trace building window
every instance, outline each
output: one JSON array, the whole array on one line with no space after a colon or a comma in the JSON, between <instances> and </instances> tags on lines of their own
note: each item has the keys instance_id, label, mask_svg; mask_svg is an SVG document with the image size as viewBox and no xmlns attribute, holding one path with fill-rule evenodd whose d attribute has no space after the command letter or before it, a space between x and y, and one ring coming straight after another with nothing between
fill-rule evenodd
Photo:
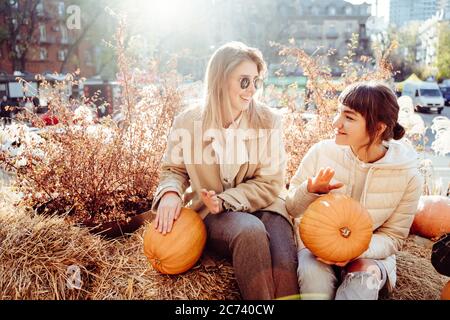
<instances>
[{"instance_id":1,"label":"building window","mask_svg":"<svg viewBox=\"0 0 450 320\"><path fill-rule=\"evenodd\" d=\"M329 49L337 49L337 41L335 40L330 40L329 43Z\"/></svg>"},{"instance_id":2,"label":"building window","mask_svg":"<svg viewBox=\"0 0 450 320\"><path fill-rule=\"evenodd\" d=\"M328 9L328 14L331 16L335 16L336 14L336 8L332 6L331 5Z\"/></svg>"},{"instance_id":3,"label":"building window","mask_svg":"<svg viewBox=\"0 0 450 320\"><path fill-rule=\"evenodd\" d=\"M345 9L345 14L348 15L352 15L352 7L348 6L346 6Z\"/></svg>"},{"instance_id":4,"label":"building window","mask_svg":"<svg viewBox=\"0 0 450 320\"><path fill-rule=\"evenodd\" d=\"M61 43L64 44L68 44L69 42L69 40L68 31L65 26L64 23L61 23L60 27L61 37Z\"/></svg>"},{"instance_id":5,"label":"building window","mask_svg":"<svg viewBox=\"0 0 450 320\"><path fill-rule=\"evenodd\" d=\"M40 0L36 6L36 11L38 16L43 16L44 12L44 5L42 1L43 0Z\"/></svg>"},{"instance_id":6,"label":"building window","mask_svg":"<svg viewBox=\"0 0 450 320\"><path fill-rule=\"evenodd\" d=\"M13 18L11 21L14 27L14 29L17 29L18 27L18 23L17 19Z\"/></svg>"},{"instance_id":7,"label":"building window","mask_svg":"<svg viewBox=\"0 0 450 320\"><path fill-rule=\"evenodd\" d=\"M15 9L18 9L19 5L19 0L10 0L9 2L11 7Z\"/></svg>"},{"instance_id":8,"label":"building window","mask_svg":"<svg viewBox=\"0 0 450 320\"><path fill-rule=\"evenodd\" d=\"M359 27L360 31L359 29L360 36L361 38L365 38L366 36L366 26L363 24L362 23Z\"/></svg>"},{"instance_id":9,"label":"building window","mask_svg":"<svg viewBox=\"0 0 450 320\"><path fill-rule=\"evenodd\" d=\"M327 26L326 38L327 37L329 39L337 39L339 36L338 31L336 29L336 25L333 23L332 23Z\"/></svg>"},{"instance_id":10,"label":"building window","mask_svg":"<svg viewBox=\"0 0 450 320\"><path fill-rule=\"evenodd\" d=\"M7 96L7 91L6 84L0 84L0 97Z\"/></svg>"},{"instance_id":11,"label":"building window","mask_svg":"<svg viewBox=\"0 0 450 320\"><path fill-rule=\"evenodd\" d=\"M283 17L287 17L289 13L289 9L284 5L283 5L279 7L279 11L281 16Z\"/></svg>"},{"instance_id":12,"label":"building window","mask_svg":"<svg viewBox=\"0 0 450 320\"><path fill-rule=\"evenodd\" d=\"M352 33L353 31L353 24L351 22L347 22L346 25L346 29L344 30L348 33Z\"/></svg>"},{"instance_id":13,"label":"building window","mask_svg":"<svg viewBox=\"0 0 450 320\"><path fill-rule=\"evenodd\" d=\"M45 24L41 24L40 23L39 28L40 41L46 41L47 37L46 29L46 25Z\"/></svg>"},{"instance_id":14,"label":"building window","mask_svg":"<svg viewBox=\"0 0 450 320\"><path fill-rule=\"evenodd\" d=\"M316 6L312 6L311 9L311 14L315 16L319 15L319 8Z\"/></svg>"},{"instance_id":15,"label":"building window","mask_svg":"<svg viewBox=\"0 0 450 320\"><path fill-rule=\"evenodd\" d=\"M65 15L65 3L63 2L58 2L58 13L59 17L64 17Z\"/></svg>"},{"instance_id":16,"label":"building window","mask_svg":"<svg viewBox=\"0 0 450 320\"><path fill-rule=\"evenodd\" d=\"M91 66L93 65L93 61L91 52L89 51L91 50L85 50L85 54L84 58L86 65Z\"/></svg>"},{"instance_id":17,"label":"building window","mask_svg":"<svg viewBox=\"0 0 450 320\"><path fill-rule=\"evenodd\" d=\"M46 48L40 48L39 55L40 60L43 61L48 59L48 52Z\"/></svg>"},{"instance_id":18,"label":"building window","mask_svg":"<svg viewBox=\"0 0 450 320\"><path fill-rule=\"evenodd\" d=\"M69 50L65 49L63 50L59 50L58 53L58 59L59 61L63 61L66 60L68 51Z\"/></svg>"}]
</instances>

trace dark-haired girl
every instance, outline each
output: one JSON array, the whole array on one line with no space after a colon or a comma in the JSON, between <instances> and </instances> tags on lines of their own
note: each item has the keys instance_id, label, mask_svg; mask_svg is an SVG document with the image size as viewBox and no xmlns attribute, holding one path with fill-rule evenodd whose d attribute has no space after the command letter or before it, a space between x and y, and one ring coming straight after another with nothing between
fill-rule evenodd
<instances>
[{"instance_id":1,"label":"dark-haired girl","mask_svg":"<svg viewBox=\"0 0 450 320\"><path fill-rule=\"evenodd\" d=\"M417 168L417 155L411 147L400 140L405 133L404 129L398 122L399 106L394 92L385 84L378 82L361 82L349 86L340 94L338 112L333 123L335 139L321 141L312 147L305 156L290 183L290 187L286 202L288 212L294 217L299 217L315 199L330 192L346 194L359 201L369 212L373 221L373 234L368 250L355 259L337 265L317 258L301 243L298 252L299 265L298 276L302 298L323 299L378 299L381 288L392 292L396 281L396 262L395 253L401 249L402 242L408 235L422 190L422 179Z\"/></svg>"}]
</instances>

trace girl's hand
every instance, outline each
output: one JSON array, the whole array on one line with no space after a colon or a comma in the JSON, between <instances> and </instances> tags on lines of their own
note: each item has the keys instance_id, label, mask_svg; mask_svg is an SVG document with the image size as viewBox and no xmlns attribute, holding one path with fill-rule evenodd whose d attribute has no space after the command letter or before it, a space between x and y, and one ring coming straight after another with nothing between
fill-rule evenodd
<instances>
[{"instance_id":1,"label":"girl's hand","mask_svg":"<svg viewBox=\"0 0 450 320\"><path fill-rule=\"evenodd\" d=\"M339 183L331 185L330 186L330 182L336 172L332 169L328 167L325 169L321 168L316 176L312 178L308 178L307 189L309 193L323 194L327 194L332 190L340 188L343 186L343 183Z\"/></svg>"},{"instance_id":2,"label":"girl's hand","mask_svg":"<svg viewBox=\"0 0 450 320\"><path fill-rule=\"evenodd\" d=\"M206 189L202 189L200 194L202 200L212 214L217 214L221 212L222 210L222 200L218 198L214 191L207 191Z\"/></svg>"},{"instance_id":3,"label":"girl's hand","mask_svg":"<svg viewBox=\"0 0 450 320\"><path fill-rule=\"evenodd\" d=\"M182 206L182 200L176 192L169 191L165 193L161 199L158 207L154 225L156 229L164 235L172 230L174 220L178 219L180 215Z\"/></svg>"},{"instance_id":4,"label":"girl's hand","mask_svg":"<svg viewBox=\"0 0 450 320\"><path fill-rule=\"evenodd\" d=\"M350 260L343 262L332 262L322 259L318 257L316 257L317 260L326 264L331 265L335 265L339 267L344 267L352 260Z\"/></svg>"}]
</instances>

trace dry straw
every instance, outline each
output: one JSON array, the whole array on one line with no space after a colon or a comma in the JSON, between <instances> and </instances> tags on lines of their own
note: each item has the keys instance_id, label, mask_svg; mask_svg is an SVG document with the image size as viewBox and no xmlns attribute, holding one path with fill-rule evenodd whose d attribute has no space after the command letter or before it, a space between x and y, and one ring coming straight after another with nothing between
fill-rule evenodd
<instances>
[{"instance_id":1,"label":"dry straw","mask_svg":"<svg viewBox=\"0 0 450 320\"><path fill-rule=\"evenodd\" d=\"M89 233L87 229L75 227L68 224L60 217L46 217L17 209L12 206L3 206L0 210L0 299L164 299L238 299L239 296L231 264L218 261L211 265L198 264L187 273L177 276L162 275L153 269L143 254L142 239L143 228L128 238L114 241L107 241ZM80 268L81 289L77 288L72 267Z\"/></svg>"},{"instance_id":2,"label":"dry straw","mask_svg":"<svg viewBox=\"0 0 450 320\"><path fill-rule=\"evenodd\" d=\"M127 238L113 241L108 241L89 233L86 229L69 225L60 217L43 217L12 206L12 190L4 188L0 194L0 299L164 299L209 299L229 300L240 299L239 293L232 266L229 262L203 256L202 261L187 273L176 276L161 275L151 267L143 253L142 236L145 227ZM389 299L416 300L439 298L440 291L448 278L440 275L434 270L430 262L431 249L415 243L411 238L406 241L405 249L398 254L398 282L396 290ZM80 291L67 285L74 279L68 269L71 265L79 267L82 283Z\"/></svg>"}]
</instances>

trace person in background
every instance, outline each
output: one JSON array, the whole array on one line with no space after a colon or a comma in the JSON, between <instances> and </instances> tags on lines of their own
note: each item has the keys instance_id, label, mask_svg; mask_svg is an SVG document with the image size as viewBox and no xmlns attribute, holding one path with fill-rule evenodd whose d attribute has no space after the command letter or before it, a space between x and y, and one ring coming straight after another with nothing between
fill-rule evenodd
<instances>
[{"instance_id":1,"label":"person in background","mask_svg":"<svg viewBox=\"0 0 450 320\"><path fill-rule=\"evenodd\" d=\"M11 104L8 100L7 96L3 96L2 99L2 101L0 103L0 114L1 122L2 120L4 126L11 123Z\"/></svg>"}]
</instances>

